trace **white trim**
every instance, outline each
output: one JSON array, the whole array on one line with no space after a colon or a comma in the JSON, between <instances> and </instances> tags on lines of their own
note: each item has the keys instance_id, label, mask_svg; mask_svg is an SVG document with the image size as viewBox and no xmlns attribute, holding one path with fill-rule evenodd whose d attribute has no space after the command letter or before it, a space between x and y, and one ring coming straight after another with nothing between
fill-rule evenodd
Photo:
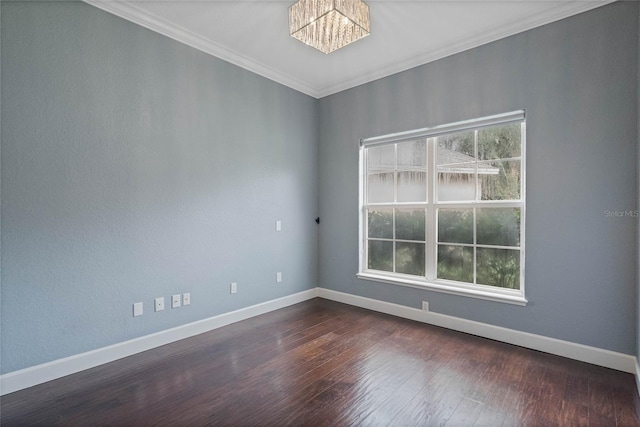
<instances>
[{"instance_id":1,"label":"white trim","mask_svg":"<svg viewBox=\"0 0 640 427\"><path fill-rule=\"evenodd\" d=\"M438 326L536 350L621 371L631 373L636 373L640 371L635 357L630 355L548 337L487 324L447 315L436 313L430 311L426 312L419 309L322 288L319 288L318 293L319 297L408 319Z\"/></svg>"},{"instance_id":2,"label":"white trim","mask_svg":"<svg viewBox=\"0 0 640 427\"><path fill-rule=\"evenodd\" d=\"M172 24L164 19L154 15L129 2L124 1L96 0L83 0L84 2L117 16L201 51L288 87L316 98L320 98L320 92L315 88L300 80L232 50L179 26Z\"/></svg>"},{"instance_id":3,"label":"white trim","mask_svg":"<svg viewBox=\"0 0 640 427\"><path fill-rule=\"evenodd\" d=\"M325 97L367 83L420 66L496 41L582 13L611 3L617 0L605 0L603 1L578 1L564 2L552 10L514 22L511 26L501 26L490 32L483 32L456 43L448 45L441 49L424 53L423 55L417 55L403 62L397 62L385 68L381 68L374 71L334 85L322 88L316 88L317 98Z\"/></svg>"},{"instance_id":4,"label":"white trim","mask_svg":"<svg viewBox=\"0 0 640 427\"><path fill-rule=\"evenodd\" d=\"M166 330L106 347L56 360L39 365L0 375L0 396L50 381L186 338L213 330L227 325L318 297L446 328L577 360L634 374L636 378L636 384L640 395L640 366L636 357L611 351L464 319L359 296L322 288L314 288L305 291Z\"/></svg>"},{"instance_id":5,"label":"white trim","mask_svg":"<svg viewBox=\"0 0 640 427\"><path fill-rule=\"evenodd\" d=\"M396 143L418 139L429 138L441 135L460 132L468 130L474 130L485 127L516 122L524 122L525 118L525 110L516 110L516 111L477 118L424 128L362 139L361 146L365 147L369 147L392 143Z\"/></svg>"},{"instance_id":6,"label":"white trim","mask_svg":"<svg viewBox=\"0 0 640 427\"><path fill-rule=\"evenodd\" d=\"M318 287L308 290L201 320L105 347L1 375L0 380L0 395L4 395L107 363L148 350L225 326L243 320L308 300L318 296Z\"/></svg>"},{"instance_id":7,"label":"white trim","mask_svg":"<svg viewBox=\"0 0 640 427\"><path fill-rule=\"evenodd\" d=\"M635 373L635 377L638 394L640 397L640 363L639 365L638 360L636 357L635 364L635 369L636 369Z\"/></svg>"},{"instance_id":8,"label":"white trim","mask_svg":"<svg viewBox=\"0 0 640 427\"><path fill-rule=\"evenodd\" d=\"M526 140L525 119L526 113L524 109L408 131L360 139L359 168L360 186L362 190L359 194L359 261L358 278L398 285L425 289L457 295L524 306L528 303L525 297L525 258L524 248L526 197L525 191L526 161L525 156ZM519 123L521 136L521 156L512 158L519 161L521 169L520 190L520 200L498 201L480 201L479 184L476 188L476 200L464 201L440 201L436 199L437 185L437 175L440 170L436 167L437 143L436 137L464 131L474 131L474 152L478 152L478 129L504 124ZM370 241L397 242L395 224L392 238L368 237L368 223L367 214L370 210L379 208L392 210L394 225L396 208L409 206L425 210L426 250L425 271L423 276L412 276L396 272L396 250L393 250L393 271L386 272L368 269L368 247ZM394 196L392 201L381 203L368 203L368 179L370 175L367 164L368 149L394 144L394 153L393 170L398 171L396 145L405 141L426 140L427 157L427 196L425 202L397 203L397 176L394 172L393 183ZM440 209L460 208L473 210L473 243L452 245L473 248L473 283L459 282L437 278L437 251L439 247L437 215ZM520 209L520 244L516 247L477 244L476 235L476 208L485 208L512 207ZM519 289L507 289L477 283L477 248L518 250L520 263ZM474 173L478 174L478 161L475 157Z\"/></svg>"},{"instance_id":9,"label":"white trim","mask_svg":"<svg viewBox=\"0 0 640 427\"><path fill-rule=\"evenodd\" d=\"M433 283L426 280L422 280L409 278L401 278L397 274L386 276L383 274L368 272L366 271L355 275L360 279L368 280L372 281L435 291L449 294L510 304L522 306L526 306L528 302L519 292L510 292L506 289L497 288L486 291L482 290L482 285L468 285L461 283L454 285L448 285L444 280L439 283Z\"/></svg>"},{"instance_id":10,"label":"white trim","mask_svg":"<svg viewBox=\"0 0 640 427\"><path fill-rule=\"evenodd\" d=\"M564 2L554 9L519 21L510 26L501 26L490 32L483 32L441 49L413 57L407 61L394 63L390 66L327 87L316 87L261 63L185 29L172 24L161 18L150 14L129 2L101 0L82 0L89 4L204 52L315 98L321 98L333 94L419 66L495 41L538 27L611 3L616 0Z\"/></svg>"}]
</instances>

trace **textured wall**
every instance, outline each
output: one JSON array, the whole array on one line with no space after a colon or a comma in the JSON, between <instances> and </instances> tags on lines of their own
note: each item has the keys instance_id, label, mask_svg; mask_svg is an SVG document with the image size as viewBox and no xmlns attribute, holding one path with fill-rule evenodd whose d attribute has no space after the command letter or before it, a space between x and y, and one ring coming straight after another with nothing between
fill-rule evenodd
<instances>
[{"instance_id":1,"label":"textured wall","mask_svg":"<svg viewBox=\"0 0 640 427\"><path fill-rule=\"evenodd\" d=\"M637 75L638 79L637 96L637 102L636 106L638 115L637 117L638 135L638 147L637 170L638 194L637 207L640 211L640 9L639 7L638 16L638 62ZM636 296L637 300L636 313L636 353L637 361L640 361L640 226L639 224L638 235L638 248L637 271L637 283ZM640 371L635 374L640 377ZM640 383L638 385L640 389Z\"/></svg>"},{"instance_id":2,"label":"textured wall","mask_svg":"<svg viewBox=\"0 0 640 427\"><path fill-rule=\"evenodd\" d=\"M79 353L315 287L317 283L317 147L318 101L80 2L3 2L1 27L2 247L2 373ZM191 292L192 306L153 313L152 298L164 296L185 292ZM145 302L145 316L132 318L132 303ZM229 283L238 282L238 293L230 296ZM283 232L275 233L275 220L283 221ZM276 271L283 271L283 283L275 283Z\"/></svg>"},{"instance_id":3,"label":"textured wall","mask_svg":"<svg viewBox=\"0 0 640 427\"><path fill-rule=\"evenodd\" d=\"M630 217L606 217L605 211L636 210L638 195L636 178L638 141L637 129L638 3L619 2L321 99L320 108L320 206L322 221L320 237L320 283L322 287L415 307L427 298L433 311L629 354L635 354L637 241L637 219ZM358 139L446 123L525 108L527 116L527 169L526 294L530 304L522 307L356 279L358 260Z\"/></svg>"}]
</instances>

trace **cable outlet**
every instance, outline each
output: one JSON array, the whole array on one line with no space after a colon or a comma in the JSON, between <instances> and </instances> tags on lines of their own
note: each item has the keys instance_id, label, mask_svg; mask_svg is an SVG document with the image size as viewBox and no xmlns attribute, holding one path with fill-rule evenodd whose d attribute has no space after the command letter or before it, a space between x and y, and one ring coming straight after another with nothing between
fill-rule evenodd
<instances>
[{"instance_id":1,"label":"cable outlet","mask_svg":"<svg viewBox=\"0 0 640 427\"><path fill-rule=\"evenodd\" d=\"M237 293L237 283L233 282L230 286L230 293L233 294Z\"/></svg>"},{"instance_id":2,"label":"cable outlet","mask_svg":"<svg viewBox=\"0 0 640 427\"><path fill-rule=\"evenodd\" d=\"M181 295L179 294L175 294L177 295L172 295L171 306L173 308L177 308L181 306Z\"/></svg>"},{"instance_id":3,"label":"cable outlet","mask_svg":"<svg viewBox=\"0 0 640 427\"><path fill-rule=\"evenodd\" d=\"M422 301L422 311L428 312L429 310L429 302L427 301Z\"/></svg>"},{"instance_id":4,"label":"cable outlet","mask_svg":"<svg viewBox=\"0 0 640 427\"><path fill-rule=\"evenodd\" d=\"M155 298L155 310L156 312L163 311L165 308L164 301L164 297L157 297L159 298Z\"/></svg>"},{"instance_id":5,"label":"cable outlet","mask_svg":"<svg viewBox=\"0 0 640 427\"><path fill-rule=\"evenodd\" d=\"M190 293L186 293L182 294L182 305L185 306L190 305Z\"/></svg>"}]
</instances>

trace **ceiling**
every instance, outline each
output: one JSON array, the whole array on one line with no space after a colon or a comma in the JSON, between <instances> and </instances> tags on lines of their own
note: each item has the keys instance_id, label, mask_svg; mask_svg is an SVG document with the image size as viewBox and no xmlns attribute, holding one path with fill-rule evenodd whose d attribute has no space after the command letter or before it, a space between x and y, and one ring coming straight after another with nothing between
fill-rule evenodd
<instances>
[{"instance_id":1,"label":"ceiling","mask_svg":"<svg viewBox=\"0 0 640 427\"><path fill-rule=\"evenodd\" d=\"M370 7L371 23L371 35L328 55L322 53L290 37L288 27L288 7L295 1L267 0L239 0L231 1L209 0L146 0L140 1L84 0L95 6L258 74L314 97L319 98L502 38L610 3L612 0L588 1L518 0L487 1L483 0L447 0L443 1L423 0L365 0Z\"/></svg>"}]
</instances>

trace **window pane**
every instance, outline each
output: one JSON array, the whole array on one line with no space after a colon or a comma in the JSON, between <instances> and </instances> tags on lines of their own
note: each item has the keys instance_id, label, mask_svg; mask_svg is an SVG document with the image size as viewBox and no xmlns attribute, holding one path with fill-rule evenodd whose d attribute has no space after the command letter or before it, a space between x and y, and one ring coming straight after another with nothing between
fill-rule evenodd
<instances>
[{"instance_id":1,"label":"window pane","mask_svg":"<svg viewBox=\"0 0 640 427\"><path fill-rule=\"evenodd\" d=\"M367 149L367 171L368 175L367 188L367 194L368 202L372 203L383 202L394 202L394 181L395 159L395 150L394 145L386 145L379 147L374 147Z\"/></svg>"},{"instance_id":2,"label":"window pane","mask_svg":"<svg viewBox=\"0 0 640 427\"><path fill-rule=\"evenodd\" d=\"M379 238L393 239L393 211L390 209L381 209L377 210L368 210L368 237Z\"/></svg>"},{"instance_id":3,"label":"window pane","mask_svg":"<svg viewBox=\"0 0 640 427\"><path fill-rule=\"evenodd\" d=\"M438 254L437 277L441 279L445 279L471 283L473 282L473 248L469 247L438 245Z\"/></svg>"},{"instance_id":4,"label":"window pane","mask_svg":"<svg viewBox=\"0 0 640 427\"><path fill-rule=\"evenodd\" d=\"M446 173L438 172L437 195L438 201L471 201L476 199L476 175L473 173ZM462 167L466 170L471 170L467 164ZM475 165L473 165L473 169L475 169Z\"/></svg>"},{"instance_id":5,"label":"window pane","mask_svg":"<svg viewBox=\"0 0 640 427\"><path fill-rule=\"evenodd\" d=\"M425 209L396 209L396 239L425 241Z\"/></svg>"},{"instance_id":6,"label":"window pane","mask_svg":"<svg viewBox=\"0 0 640 427\"><path fill-rule=\"evenodd\" d=\"M493 286L506 288L519 289L520 271L520 252L517 250L482 248L477 248L477 265L476 269L477 275L477 283Z\"/></svg>"},{"instance_id":7,"label":"window pane","mask_svg":"<svg viewBox=\"0 0 640 427\"><path fill-rule=\"evenodd\" d=\"M422 202L426 201L426 194L427 190L426 179L426 172L410 171L399 171L397 177L397 202Z\"/></svg>"},{"instance_id":8,"label":"window pane","mask_svg":"<svg viewBox=\"0 0 640 427\"><path fill-rule=\"evenodd\" d=\"M397 167L398 171L397 180L397 202L422 202L426 201L426 140L420 140L418 141L410 141L397 144Z\"/></svg>"},{"instance_id":9,"label":"window pane","mask_svg":"<svg viewBox=\"0 0 640 427\"><path fill-rule=\"evenodd\" d=\"M393 242L389 241L384 241L368 240L368 268L370 269L386 271L393 271Z\"/></svg>"},{"instance_id":10,"label":"window pane","mask_svg":"<svg viewBox=\"0 0 640 427\"><path fill-rule=\"evenodd\" d=\"M520 208L483 208L476 211L476 232L477 244L486 245L513 246L517 247L520 246Z\"/></svg>"},{"instance_id":11,"label":"window pane","mask_svg":"<svg viewBox=\"0 0 640 427\"><path fill-rule=\"evenodd\" d=\"M368 177L367 192L368 202L371 203L393 202L394 196L394 172L388 173L380 173L370 174Z\"/></svg>"},{"instance_id":12,"label":"window pane","mask_svg":"<svg viewBox=\"0 0 640 427\"><path fill-rule=\"evenodd\" d=\"M478 130L478 158L481 160L503 159L521 156L521 123L514 123L512 124Z\"/></svg>"},{"instance_id":13,"label":"window pane","mask_svg":"<svg viewBox=\"0 0 640 427\"><path fill-rule=\"evenodd\" d=\"M441 164L441 160L445 161L444 163L460 163L459 158L464 158L465 155L470 158L474 158L474 131L470 131L453 134L445 135L437 137L438 157L438 164ZM446 161L448 156L452 155L450 152L456 153L453 157L454 160ZM443 151L440 149L446 149Z\"/></svg>"},{"instance_id":14,"label":"window pane","mask_svg":"<svg viewBox=\"0 0 640 427\"><path fill-rule=\"evenodd\" d=\"M393 171L395 168L395 146L392 144L375 147L367 148L367 164L369 173L383 171Z\"/></svg>"},{"instance_id":15,"label":"window pane","mask_svg":"<svg viewBox=\"0 0 640 427\"><path fill-rule=\"evenodd\" d=\"M476 199L476 160L474 156L474 132L467 132L456 134L443 136L437 138L437 154L436 154L438 178L437 187L437 196L439 201L467 201Z\"/></svg>"},{"instance_id":16,"label":"window pane","mask_svg":"<svg viewBox=\"0 0 640 427\"><path fill-rule=\"evenodd\" d=\"M438 209L438 241L450 243L473 243L473 213L472 209Z\"/></svg>"},{"instance_id":17,"label":"window pane","mask_svg":"<svg viewBox=\"0 0 640 427\"><path fill-rule=\"evenodd\" d=\"M426 140L420 140L418 141L411 141L399 143L397 145L397 161L398 169L405 170L426 170Z\"/></svg>"},{"instance_id":18,"label":"window pane","mask_svg":"<svg viewBox=\"0 0 640 427\"><path fill-rule=\"evenodd\" d=\"M482 162L478 164L479 177L481 193L481 200L520 200L520 160L514 160L512 161L504 161Z\"/></svg>"},{"instance_id":19,"label":"window pane","mask_svg":"<svg viewBox=\"0 0 640 427\"><path fill-rule=\"evenodd\" d=\"M421 276L425 276L425 244L419 243L397 242L396 245L396 272L401 273Z\"/></svg>"}]
</instances>

